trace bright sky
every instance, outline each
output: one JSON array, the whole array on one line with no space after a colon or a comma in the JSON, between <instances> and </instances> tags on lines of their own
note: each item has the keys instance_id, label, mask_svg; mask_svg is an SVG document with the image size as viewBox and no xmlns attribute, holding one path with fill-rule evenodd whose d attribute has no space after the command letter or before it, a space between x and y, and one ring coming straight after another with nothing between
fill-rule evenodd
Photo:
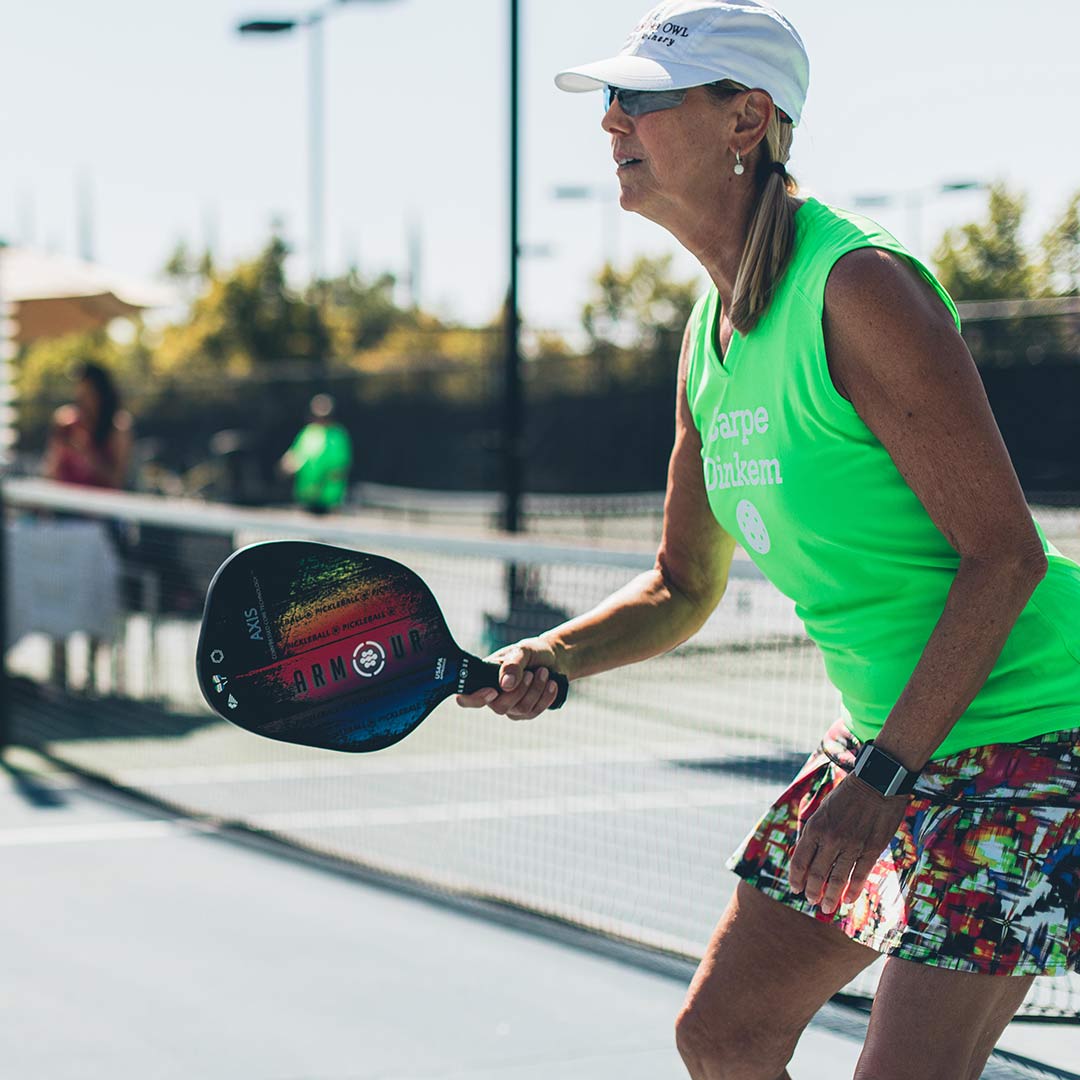
<instances>
[{"instance_id":1,"label":"bright sky","mask_svg":"<svg viewBox=\"0 0 1080 1080\"><path fill-rule=\"evenodd\" d=\"M77 253L80 186L90 192L93 254L104 264L129 273L155 275L178 240L213 248L220 263L257 252L277 216L297 249L293 271L303 277L307 223L307 34L239 38L233 28L244 17L298 15L317 5L276 0L94 0L2 0L5 47L0 72L5 167L0 170L0 237ZM886 4L855 0L790 0L778 5L800 30L811 58L811 85L803 123L796 132L791 169L811 194L850 207L856 195L888 193L895 205L867 211L925 256L946 226L980 217L986 201L983 193L935 194L943 182L1004 180L1029 194L1032 236L1056 218L1080 183L1080 142L1074 138L1080 6L1062 0L914 0ZM493 316L507 284L508 0L370 0L337 7L325 21L326 139L326 264L335 273L354 259L365 273L406 271L410 222L422 238L421 302L449 316L475 321ZM568 95L555 90L551 77L561 68L611 55L649 5L648 0L522 0L522 240L547 250L523 261L521 305L533 327L572 327L604 253L675 252L680 273L700 276L699 266L657 226L614 208L617 187L598 95ZM598 195L592 202L555 201L558 184L589 185Z\"/></svg>"}]
</instances>

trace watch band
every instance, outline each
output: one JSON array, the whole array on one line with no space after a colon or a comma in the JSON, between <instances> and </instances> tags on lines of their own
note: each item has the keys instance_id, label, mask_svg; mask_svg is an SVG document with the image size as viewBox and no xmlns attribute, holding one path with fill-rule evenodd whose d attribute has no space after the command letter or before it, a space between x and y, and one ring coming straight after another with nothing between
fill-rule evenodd
<instances>
[{"instance_id":1,"label":"watch band","mask_svg":"<svg viewBox=\"0 0 1080 1080\"><path fill-rule=\"evenodd\" d=\"M852 773L886 797L911 794L921 770L910 770L875 745L873 740L867 740L861 747L856 758Z\"/></svg>"}]
</instances>

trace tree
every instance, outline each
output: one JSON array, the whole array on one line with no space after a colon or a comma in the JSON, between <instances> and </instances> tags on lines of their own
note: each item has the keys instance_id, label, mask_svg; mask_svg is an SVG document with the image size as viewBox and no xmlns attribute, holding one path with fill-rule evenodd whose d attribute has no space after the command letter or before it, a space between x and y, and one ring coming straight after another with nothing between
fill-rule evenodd
<instances>
[{"instance_id":1,"label":"tree","mask_svg":"<svg viewBox=\"0 0 1080 1080\"><path fill-rule=\"evenodd\" d=\"M582 325L594 350L599 346L613 346L652 353L660 342L674 333L681 333L700 290L697 281L676 281L671 278L671 255L658 257L639 256L627 270L620 271L610 264L605 265L594 280L595 292L582 309Z\"/></svg>"},{"instance_id":2,"label":"tree","mask_svg":"<svg viewBox=\"0 0 1080 1080\"><path fill-rule=\"evenodd\" d=\"M214 262L212 253L208 247L197 257L182 238L176 244L162 267L163 276L180 284L203 283L212 276L214 269Z\"/></svg>"},{"instance_id":3,"label":"tree","mask_svg":"<svg viewBox=\"0 0 1080 1080\"><path fill-rule=\"evenodd\" d=\"M948 230L934 257L939 278L957 301L1034 300L1050 297L1080 295L1080 191L1074 195L1060 218L1032 249L1026 248L1021 235L1026 198L998 184L991 189L986 221ZM1001 313L980 320L965 319L964 335L976 360L982 367L1041 363L1048 356L1076 356L1078 334L1076 317L1001 317Z\"/></svg>"},{"instance_id":4,"label":"tree","mask_svg":"<svg viewBox=\"0 0 1080 1080\"><path fill-rule=\"evenodd\" d=\"M938 278L957 301L1030 298L1043 295L1046 288L1043 267L1028 256L1021 234L1026 198L1023 194L1011 192L999 182L990 189L987 220L948 230L933 257Z\"/></svg>"},{"instance_id":5,"label":"tree","mask_svg":"<svg viewBox=\"0 0 1080 1080\"><path fill-rule=\"evenodd\" d=\"M1061 218L1044 236L1041 244L1045 260L1045 274L1055 294L1063 296L1080 296L1080 190L1072 196Z\"/></svg>"},{"instance_id":6,"label":"tree","mask_svg":"<svg viewBox=\"0 0 1080 1080\"><path fill-rule=\"evenodd\" d=\"M328 333L315 305L289 288L284 271L288 248L281 236L274 236L256 258L240 264L225 276L211 272L204 291L194 300L188 321L166 328L155 357L157 369L161 374L183 373L204 376L216 373L242 374L256 367L283 360L322 360L328 352Z\"/></svg>"},{"instance_id":7,"label":"tree","mask_svg":"<svg viewBox=\"0 0 1080 1080\"><path fill-rule=\"evenodd\" d=\"M326 282L322 289L334 344L335 353L344 358L378 345L394 330L404 327L413 327L418 323L419 313L400 308L392 298L397 281L391 273L383 273L370 280L364 280L355 268L351 268L344 276Z\"/></svg>"},{"instance_id":8,"label":"tree","mask_svg":"<svg viewBox=\"0 0 1080 1080\"><path fill-rule=\"evenodd\" d=\"M163 272L166 277L177 282L185 282L193 273L192 257L185 241L181 239L176 244L163 266Z\"/></svg>"},{"instance_id":9,"label":"tree","mask_svg":"<svg viewBox=\"0 0 1080 1080\"><path fill-rule=\"evenodd\" d=\"M594 280L593 294L582 307L581 322L588 339L587 355L580 364L561 365L564 383L571 387L582 381L574 375L584 376L584 387L611 389L617 384L638 388L663 385L672 377L677 366L680 338L700 288L698 282L674 280L671 275L671 255L658 257L640 256L624 271L606 263Z\"/></svg>"}]
</instances>

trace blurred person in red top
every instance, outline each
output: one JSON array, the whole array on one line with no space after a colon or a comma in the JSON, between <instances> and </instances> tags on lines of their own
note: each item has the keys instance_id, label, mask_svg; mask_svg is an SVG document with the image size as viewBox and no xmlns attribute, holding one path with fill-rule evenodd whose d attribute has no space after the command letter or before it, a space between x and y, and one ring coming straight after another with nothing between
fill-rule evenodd
<instances>
[{"instance_id":1,"label":"blurred person in red top","mask_svg":"<svg viewBox=\"0 0 1080 1080\"><path fill-rule=\"evenodd\" d=\"M119 394L109 373L99 365L87 362L78 369L74 402L62 406L55 411L45 454L44 473L47 478L62 482L104 488L123 488L126 484L131 455L132 427L131 415L121 408Z\"/></svg>"},{"instance_id":2,"label":"blurred person in red top","mask_svg":"<svg viewBox=\"0 0 1080 1080\"><path fill-rule=\"evenodd\" d=\"M61 406L54 414L46 448L43 471L46 477L59 482L106 489L120 489L127 485L132 443L132 420L130 414L121 408L119 395L109 371L96 364L87 361L78 368L74 402ZM57 689L66 690L68 686L67 640L53 640L52 682ZM95 635L88 638L89 653L85 684L85 690L92 693L96 690L99 647L101 643ZM120 540L114 525L108 531L115 545Z\"/></svg>"}]
</instances>

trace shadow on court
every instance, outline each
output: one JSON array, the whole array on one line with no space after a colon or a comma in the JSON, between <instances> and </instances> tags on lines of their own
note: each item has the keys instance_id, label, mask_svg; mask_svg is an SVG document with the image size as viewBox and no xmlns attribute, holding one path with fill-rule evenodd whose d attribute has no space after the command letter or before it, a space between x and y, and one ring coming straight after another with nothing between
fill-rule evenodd
<instances>
[{"instance_id":1,"label":"shadow on court","mask_svg":"<svg viewBox=\"0 0 1080 1080\"><path fill-rule=\"evenodd\" d=\"M800 752L793 753L787 752L766 756L755 756L674 760L669 763L681 768L716 773L775 784L787 784L798 772L806 760L807 754Z\"/></svg>"},{"instance_id":2,"label":"shadow on court","mask_svg":"<svg viewBox=\"0 0 1080 1080\"><path fill-rule=\"evenodd\" d=\"M65 692L19 677L10 679L8 685L14 739L21 745L39 748L53 742L69 742L85 740L113 740L129 738L163 738L184 736L219 721L207 712L195 713L165 708L153 702L117 696L90 696Z\"/></svg>"},{"instance_id":3,"label":"shadow on court","mask_svg":"<svg viewBox=\"0 0 1080 1080\"><path fill-rule=\"evenodd\" d=\"M64 807L67 800L62 792L44 783L37 775L14 764L0 756L0 767L7 776L10 790L25 803L35 808L44 810Z\"/></svg>"}]
</instances>

